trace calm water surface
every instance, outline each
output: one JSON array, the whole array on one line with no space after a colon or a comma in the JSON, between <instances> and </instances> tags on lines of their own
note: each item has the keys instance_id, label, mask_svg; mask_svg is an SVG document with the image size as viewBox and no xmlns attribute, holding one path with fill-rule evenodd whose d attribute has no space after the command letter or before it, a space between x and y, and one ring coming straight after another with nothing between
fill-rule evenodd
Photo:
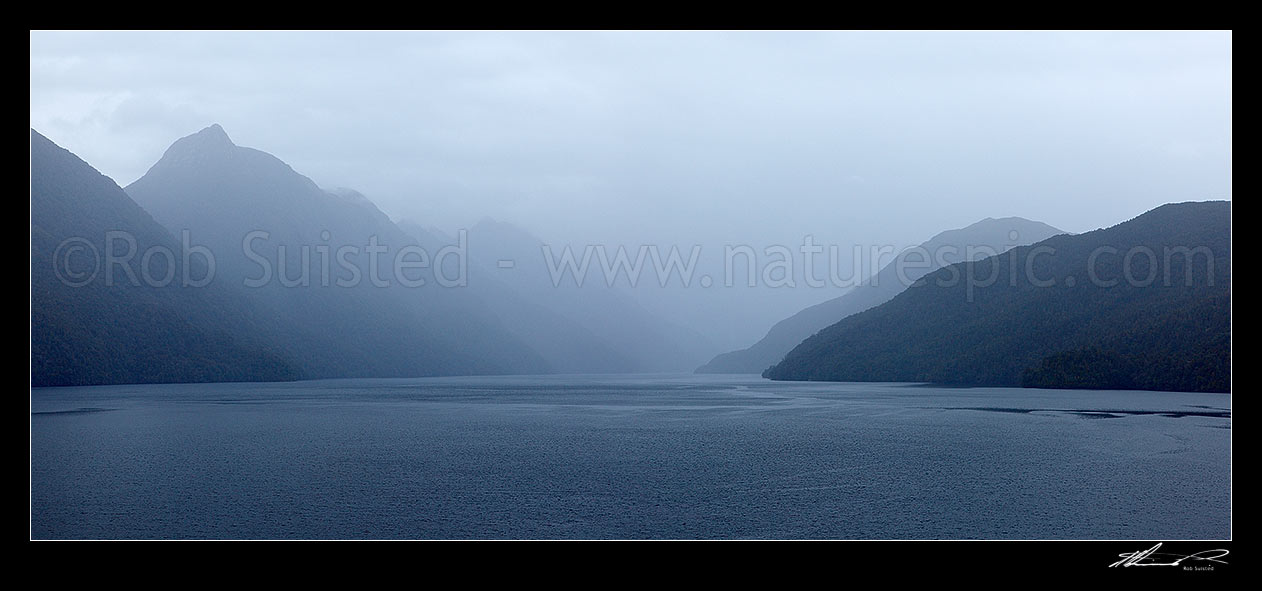
<instances>
[{"instance_id":1,"label":"calm water surface","mask_svg":"<svg viewBox=\"0 0 1262 591\"><path fill-rule=\"evenodd\" d=\"M117 386L36 389L31 392L31 537L38 539L245 539L686 538L965 539L1230 539L1230 396L1223 394L1003 389L949 389L900 384L775 383L752 376L681 376L555 376L311 381L298 383Z\"/></svg>"}]
</instances>

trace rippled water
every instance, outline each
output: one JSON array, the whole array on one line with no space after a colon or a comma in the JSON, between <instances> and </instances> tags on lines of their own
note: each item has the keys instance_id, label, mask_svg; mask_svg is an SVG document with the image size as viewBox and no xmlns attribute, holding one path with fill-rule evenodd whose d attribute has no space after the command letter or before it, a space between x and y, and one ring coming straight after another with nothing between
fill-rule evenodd
<instances>
[{"instance_id":1,"label":"rippled water","mask_svg":"<svg viewBox=\"0 0 1262 591\"><path fill-rule=\"evenodd\" d=\"M298 383L122 386L38 389L31 391L31 534L32 538L411 539L456 538L1215 539L1230 538L1230 396L1217 394L937 388L914 385L785 383L744 376L568 376L315 381Z\"/></svg>"}]
</instances>

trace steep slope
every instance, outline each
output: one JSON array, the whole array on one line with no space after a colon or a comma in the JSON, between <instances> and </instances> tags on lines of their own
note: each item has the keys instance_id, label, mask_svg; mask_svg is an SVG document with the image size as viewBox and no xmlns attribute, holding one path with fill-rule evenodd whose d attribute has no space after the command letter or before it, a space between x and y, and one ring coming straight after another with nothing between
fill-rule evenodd
<instances>
[{"instance_id":1,"label":"steep slope","mask_svg":"<svg viewBox=\"0 0 1262 591\"><path fill-rule=\"evenodd\" d=\"M274 156L258 150L236 146L218 125L176 141L147 173L125 190L174 233L185 231L216 254L217 280L240 286L285 329L280 345L301 362L304 374L313 377L394 377L464 374L539 373L553 369L537 352L510 332L470 287L466 258L458 245L444 251L435 245L423 245L396 226L368 200L352 191L325 191Z\"/></svg>"},{"instance_id":2,"label":"steep slope","mask_svg":"<svg viewBox=\"0 0 1262 591\"><path fill-rule=\"evenodd\" d=\"M37 386L164 382L290 380L300 375L288 357L267 344L256 325L265 324L243 299L215 284L197 286L208 273L202 257L183 258L180 241L154 220L112 181L71 153L31 129L31 384Z\"/></svg>"},{"instance_id":3,"label":"steep slope","mask_svg":"<svg viewBox=\"0 0 1262 591\"><path fill-rule=\"evenodd\" d=\"M953 265L931 274L887 303L838 322L801 343L763 376L780 380L897 381L1044 387L1095 387L1213 391L1230 391L1230 202L1171 203L1113 227L1075 236L1063 235L976 262Z\"/></svg>"},{"instance_id":4,"label":"steep slope","mask_svg":"<svg viewBox=\"0 0 1262 591\"><path fill-rule=\"evenodd\" d=\"M1017 217L987 218L964 228L942 232L919 246L901 253L874 276L844 295L805 309L773 326L765 337L747 349L724 353L697 369L696 373L759 373L779 361L798 344L818 331L850 315L858 313L885 302L902 292L910 283L943 266L967 260L974 260L1002 252L1015 246L1032 244L1063 232L1049 225Z\"/></svg>"}]
</instances>

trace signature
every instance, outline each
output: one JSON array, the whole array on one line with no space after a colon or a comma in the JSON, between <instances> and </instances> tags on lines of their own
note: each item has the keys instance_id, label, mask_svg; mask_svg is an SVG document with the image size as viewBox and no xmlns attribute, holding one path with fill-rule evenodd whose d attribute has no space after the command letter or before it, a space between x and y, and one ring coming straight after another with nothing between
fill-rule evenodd
<instances>
[{"instance_id":1,"label":"signature","mask_svg":"<svg viewBox=\"0 0 1262 591\"><path fill-rule=\"evenodd\" d=\"M1178 566L1185 561L1203 561L1224 564L1228 564L1224 561L1219 559L1229 554L1229 550L1221 549L1206 550L1187 555L1182 555L1156 552L1163 544L1159 543L1148 550L1118 554L1122 559L1110 565L1110 567L1153 566ZM1162 559L1169 562L1160 562Z\"/></svg>"}]
</instances>

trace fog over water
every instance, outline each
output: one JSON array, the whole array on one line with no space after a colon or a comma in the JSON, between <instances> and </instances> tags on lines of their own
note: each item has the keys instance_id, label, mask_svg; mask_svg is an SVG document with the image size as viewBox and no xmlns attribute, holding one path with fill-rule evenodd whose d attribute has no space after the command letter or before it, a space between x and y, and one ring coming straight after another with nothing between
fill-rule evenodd
<instances>
[{"instance_id":1,"label":"fog over water","mask_svg":"<svg viewBox=\"0 0 1262 591\"><path fill-rule=\"evenodd\" d=\"M1138 540L1230 541L1232 532L1232 31L31 31L30 36L30 531L32 539L552 539ZM1060 569L1074 561L1026 553L1009 564ZM896 549L888 559L923 566L922 557ZM1097 573L1122 549L1091 558ZM967 565L994 559L971 551Z\"/></svg>"},{"instance_id":2,"label":"fog over water","mask_svg":"<svg viewBox=\"0 0 1262 591\"><path fill-rule=\"evenodd\" d=\"M453 234L491 216L554 244L702 248L701 264L718 270L725 245L784 246L797 253L807 236L822 245L907 247L988 217L1020 216L1075 233L1116 224L1166 202L1231 198L1231 32L1217 32L52 32L31 32L31 125L125 186L143 175L174 140L219 122L237 143L272 153L324 188L354 187L391 217ZM836 288L752 289L739 285L703 295L650 292L641 295L646 306L705 333L723 347L746 346L777 320L841 293Z\"/></svg>"}]
</instances>

